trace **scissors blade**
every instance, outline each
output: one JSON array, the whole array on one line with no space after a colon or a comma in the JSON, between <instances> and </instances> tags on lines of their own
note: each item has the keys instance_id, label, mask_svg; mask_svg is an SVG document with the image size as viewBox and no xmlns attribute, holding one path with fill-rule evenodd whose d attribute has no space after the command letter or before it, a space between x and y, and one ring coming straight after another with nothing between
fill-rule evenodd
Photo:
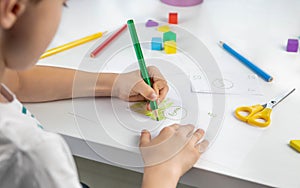
<instances>
[{"instance_id":1,"label":"scissors blade","mask_svg":"<svg viewBox=\"0 0 300 188\"><path fill-rule=\"evenodd\" d=\"M273 108L279 103L282 101L292 93L296 90L295 88L290 91L286 92L285 92L279 95L268 102L267 107L272 108Z\"/></svg>"}]
</instances>

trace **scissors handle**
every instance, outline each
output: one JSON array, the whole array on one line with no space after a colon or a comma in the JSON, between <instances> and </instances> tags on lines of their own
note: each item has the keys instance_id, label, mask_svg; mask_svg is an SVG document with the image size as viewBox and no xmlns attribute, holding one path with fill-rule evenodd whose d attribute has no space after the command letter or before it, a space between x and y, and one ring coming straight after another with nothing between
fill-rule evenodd
<instances>
[{"instance_id":1,"label":"scissors handle","mask_svg":"<svg viewBox=\"0 0 300 188\"><path fill-rule=\"evenodd\" d=\"M248 122L248 119L256 113L263 110L265 108L261 105L259 104L257 105L249 106L245 106L239 107L235 110L235 114L236 118L242 121L247 122Z\"/></svg>"},{"instance_id":2,"label":"scissors handle","mask_svg":"<svg viewBox=\"0 0 300 188\"><path fill-rule=\"evenodd\" d=\"M249 116L248 122L251 126L252 125L260 127L266 127L270 124L271 120L270 116L271 116L272 109L270 108L266 108L261 111L257 113L250 117Z\"/></svg>"}]
</instances>

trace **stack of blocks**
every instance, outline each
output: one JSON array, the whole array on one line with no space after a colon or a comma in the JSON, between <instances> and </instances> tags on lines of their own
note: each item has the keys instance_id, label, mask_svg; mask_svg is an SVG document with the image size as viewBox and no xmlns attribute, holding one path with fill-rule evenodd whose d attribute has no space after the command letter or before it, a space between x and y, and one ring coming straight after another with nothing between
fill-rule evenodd
<instances>
[{"instance_id":1,"label":"stack of blocks","mask_svg":"<svg viewBox=\"0 0 300 188\"><path fill-rule=\"evenodd\" d=\"M176 33L175 33L171 31L167 32L166 31L163 35L164 49L167 54L175 54L176 52Z\"/></svg>"},{"instance_id":2,"label":"stack of blocks","mask_svg":"<svg viewBox=\"0 0 300 188\"><path fill-rule=\"evenodd\" d=\"M170 31L170 27L168 25L164 25L157 28L158 31L163 32L163 39L160 37L152 37L151 44L151 48L152 50L161 51L163 48L163 43L164 45L164 50L166 54L176 54L177 49L176 38L176 33ZM177 24L178 22L178 14L176 13L169 13L169 23L172 24ZM151 27L159 25L154 24L154 21L150 20L148 20L147 24L146 22L146 27Z\"/></svg>"},{"instance_id":3,"label":"stack of blocks","mask_svg":"<svg viewBox=\"0 0 300 188\"><path fill-rule=\"evenodd\" d=\"M161 51L163 49L163 45L161 44L164 44L164 50L166 54L175 54L177 50L176 39L176 33L172 32L173 31L163 32L163 39L160 37L152 37L151 44L151 48L152 50Z\"/></svg>"}]
</instances>

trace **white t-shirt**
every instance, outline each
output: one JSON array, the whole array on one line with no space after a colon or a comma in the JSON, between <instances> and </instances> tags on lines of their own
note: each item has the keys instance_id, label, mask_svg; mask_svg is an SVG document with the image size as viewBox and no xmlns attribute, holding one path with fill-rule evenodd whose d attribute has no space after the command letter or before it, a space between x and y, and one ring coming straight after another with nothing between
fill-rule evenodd
<instances>
[{"instance_id":1,"label":"white t-shirt","mask_svg":"<svg viewBox=\"0 0 300 188\"><path fill-rule=\"evenodd\" d=\"M11 188L81 188L75 164L69 149L66 143L60 135L44 131L41 125L34 117L16 98L4 85L0 85L0 93L7 98L11 102L5 103L0 103L0 187Z\"/></svg>"}]
</instances>

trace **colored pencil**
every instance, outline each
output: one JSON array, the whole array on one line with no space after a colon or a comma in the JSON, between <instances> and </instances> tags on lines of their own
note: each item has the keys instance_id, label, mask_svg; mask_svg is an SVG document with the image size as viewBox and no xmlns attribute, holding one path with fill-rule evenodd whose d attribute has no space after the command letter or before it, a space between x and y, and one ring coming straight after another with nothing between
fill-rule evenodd
<instances>
[{"instance_id":1,"label":"colored pencil","mask_svg":"<svg viewBox=\"0 0 300 188\"><path fill-rule=\"evenodd\" d=\"M221 47L222 47L233 56L236 58L251 70L263 79L268 82L271 82L273 79L273 77L268 74L264 71L255 65L247 59L234 50L226 44L224 42L220 41L220 43Z\"/></svg>"},{"instance_id":2,"label":"colored pencil","mask_svg":"<svg viewBox=\"0 0 300 188\"><path fill-rule=\"evenodd\" d=\"M132 20L128 20L127 23L131 37L132 41L135 51L138 61L140 69L141 75L144 81L151 87L152 87L151 79L150 79L145 62L142 51L136 31L134 21ZM158 114L158 106L156 101L150 101L150 106L153 111L157 121L159 121Z\"/></svg>"},{"instance_id":3,"label":"colored pencil","mask_svg":"<svg viewBox=\"0 0 300 188\"><path fill-rule=\"evenodd\" d=\"M88 42L96 39L102 37L105 32L100 32L93 34L89 36L79 39L57 47L48 50L39 58L42 59L49 56L53 55L77 46Z\"/></svg>"},{"instance_id":4,"label":"colored pencil","mask_svg":"<svg viewBox=\"0 0 300 188\"><path fill-rule=\"evenodd\" d=\"M121 27L118 31L113 34L102 43L94 50L91 52L90 57L94 58L95 57L108 45L118 36L127 28L127 24L125 24L125 25Z\"/></svg>"}]
</instances>

